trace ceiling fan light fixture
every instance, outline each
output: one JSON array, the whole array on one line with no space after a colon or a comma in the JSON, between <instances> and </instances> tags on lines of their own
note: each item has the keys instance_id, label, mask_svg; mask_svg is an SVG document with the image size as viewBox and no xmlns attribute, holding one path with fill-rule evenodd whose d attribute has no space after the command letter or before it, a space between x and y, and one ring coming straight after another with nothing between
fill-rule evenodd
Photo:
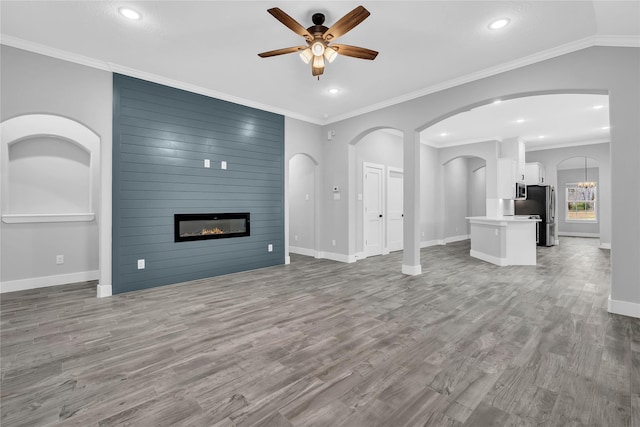
<instances>
[{"instance_id":1,"label":"ceiling fan light fixture","mask_svg":"<svg viewBox=\"0 0 640 427\"><path fill-rule=\"evenodd\" d=\"M312 64L313 68L324 68L324 57L322 56L314 56L313 58L313 62Z\"/></svg>"},{"instance_id":2,"label":"ceiling fan light fixture","mask_svg":"<svg viewBox=\"0 0 640 427\"><path fill-rule=\"evenodd\" d=\"M326 60L330 63L331 63L335 60L338 55L337 51L334 49L328 46L325 50L324 52L324 56Z\"/></svg>"},{"instance_id":3,"label":"ceiling fan light fixture","mask_svg":"<svg viewBox=\"0 0 640 427\"><path fill-rule=\"evenodd\" d=\"M325 46L322 42L318 41L315 41L311 46L311 50L314 56L318 57L323 55L325 51Z\"/></svg>"},{"instance_id":4,"label":"ceiling fan light fixture","mask_svg":"<svg viewBox=\"0 0 640 427\"><path fill-rule=\"evenodd\" d=\"M300 55L300 58L307 64L310 62L314 55L313 54L310 47L306 49L302 50L299 55Z\"/></svg>"}]
</instances>

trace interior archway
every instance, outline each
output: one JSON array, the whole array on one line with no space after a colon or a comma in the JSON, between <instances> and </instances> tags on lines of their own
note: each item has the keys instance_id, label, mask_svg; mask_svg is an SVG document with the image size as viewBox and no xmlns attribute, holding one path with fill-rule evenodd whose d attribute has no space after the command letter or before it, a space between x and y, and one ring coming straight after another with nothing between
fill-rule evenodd
<instances>
[{"instance_id":1,"label":"interior archway","mask_svg":"<svg viewBox=\"0 0 640 427\"><path fill-rule=\"evenodd\" d=\"M298 153L289 158L289 178L288 193L289 215L289 252L309 256L318 257L318 212L317 199L319 182L318 171L318 162L311 156L305 153Z\"/></svg>"}]
</instances>

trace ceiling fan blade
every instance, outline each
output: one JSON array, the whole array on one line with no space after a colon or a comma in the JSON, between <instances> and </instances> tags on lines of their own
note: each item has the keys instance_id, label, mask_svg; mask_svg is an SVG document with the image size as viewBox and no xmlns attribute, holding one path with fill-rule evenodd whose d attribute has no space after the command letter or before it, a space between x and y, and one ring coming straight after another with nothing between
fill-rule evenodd
<instances>
[{"instance_id":1,"label":"ceiling fan blade","mask_svg":"<svg viewBox=\"0 0 640 427\"><path fill-rule=\"evenodd\" d=\"M305 49L309 47L307 46L294 46L296 47L291 47L279 49L271 51L260 53L257 55L261 57L261 58L265 58L279 55L297 52Z\"/></svg>"},{"instance_id":2,"label":"ceiling fan blade","mask_svg":"<svg viewBox=\"0 0 640 427\"><path fill-rule=\"evenodd\" d=\"M268 12L283 24L293 31L297 34L304 37L305 39L309 41L313 39L313 36L309 33L307 29L305 28L294 19L290 16L280 9L276 7L267 10Z\"/></svg>"},{"instance_id":3,"label":"ceiling fan blade","mask_svg":"<svg viewBox=\"0 0 640 427\"><path fill-rule=\"evenodd\" d=\"M330 41L339 37L345 34L359 24L370 15L370 12L362 6L358 6L339 20L324 33L323 37L326 41Z\"/></svg>"},{"instance_id":4,"label":"ceiling fan blade","mask_svg":"<svg viewBox=\"0 0 640 427\"><path fill-rule=\"evenodd\" d=\"M354 46L339 44L331 44L330 47L336 50L338 54L362 59L366 59L371 60L375 59L378 54L378 52L370 49Z\"/></svg>"}]
</instances>

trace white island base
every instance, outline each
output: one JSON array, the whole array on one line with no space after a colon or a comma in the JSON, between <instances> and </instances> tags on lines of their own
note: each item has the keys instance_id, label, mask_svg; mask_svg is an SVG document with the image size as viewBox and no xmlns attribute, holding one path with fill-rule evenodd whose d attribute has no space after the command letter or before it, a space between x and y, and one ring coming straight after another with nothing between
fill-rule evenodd
<instances>
[{"instance_id":1,"label":"white island base","mask_svg":"<svg viewBox=\"0 0 640 427\"><path fill-rule=\"evenodd\" d=\"M471 245L470 256L501 266L518 265L536 265L536 223L541 220L515 216L513 217L466 217L470 221L471 235Z\"/></svg>"}]
</instances>

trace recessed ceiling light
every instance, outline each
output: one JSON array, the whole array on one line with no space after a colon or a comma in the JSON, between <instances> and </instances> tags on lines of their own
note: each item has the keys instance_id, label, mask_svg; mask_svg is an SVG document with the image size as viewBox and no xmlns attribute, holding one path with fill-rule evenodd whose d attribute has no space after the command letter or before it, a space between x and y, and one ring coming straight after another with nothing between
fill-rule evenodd
<instances>
[{"instance_id":1,"label":"recessed ceiling light","mask_svg":"<svg viewBox=\"0 0 640 427\"><path fill-rule=\"evenodd\" d=\"M124 7L122 7L118 9L118 10L121 15L131 20L140 20L142 16L140 13L132 9Z\"/></svg>"},{"instance_id":2,"label":"recessed ceiling light","mask_svg":"<svg viewBox=\"0 0 640 427\"><path fill-rule=\"evenodd\" d=\"M525 120L521 118L519 119L518 120L517 118L516 123L523 123Z\"/></svg>"},{"instance_id":3,"label":"recessed ceiling light","mask_svg":"<svg viewBox=\"0 0 640 427\"><path fill-rule=\"evenodd\" d=\"M538 139L544 139L545 137L545 135L540 135L539 134Z\"/></svg>"},{"instance_id":4,"label":"recessed ceiling light","mask_svg":"<svg viewBox=\"0 0 640 427\"><path fill-rule=\"evenodd\" d=\"M604 108L604 105L595 105L593 108L593 109L598 110Z\"/></svg>"},{"instance_id":5,"label":"recessed ceiling light","mask_svg":"<svg viewBox=\"0 0 640 427\"><path fill-rule=\"evenodd\" d=\"M501 99L497 99L493 101L493 104L499 104L503 101Z\"/></svg>"},{"instance_id":6,"label":"recessed ceiling light","mask_svg":"<svg viewBox=\"0 0 640 427\"><path fill-rule=\"evenodd\" d=\"M601 130L608 130L611 128L608 126L603 126L605 127L601 127Z\"/></svg>"},{"instance_id":7,"label":"recessed ceiling light","mask_svg":"<svg viewBox=\"0 0 640 427\"><path fill-rule=\"evenodd\" d=\"M505 27L509 24L510 20L507 18L501 18L496 20L489 24L489 28L494 30L501 29Z\"/></svg>"},{"instance_id":8,"label":"recessed ceiling light","mask_svg":"<svg viewBox=\"0 0 640 427\"><path fill-rule=\"evenodd\" d=\"M443 132L439 134L439 136L444 137L450 134L446 133L448 132Z\"/></svg>"},{"instance_id":9,"label":"recessed ceiling light","mask_svg":"<svg viewBox=\"0 0 640 427\"><path fill-rule=\"evenodd\" d=\"M340 90L336 88L330 88L329 90L328 88L328 93L332 94L336 94L340 93Z\"/></svg>"}]
</instances>

